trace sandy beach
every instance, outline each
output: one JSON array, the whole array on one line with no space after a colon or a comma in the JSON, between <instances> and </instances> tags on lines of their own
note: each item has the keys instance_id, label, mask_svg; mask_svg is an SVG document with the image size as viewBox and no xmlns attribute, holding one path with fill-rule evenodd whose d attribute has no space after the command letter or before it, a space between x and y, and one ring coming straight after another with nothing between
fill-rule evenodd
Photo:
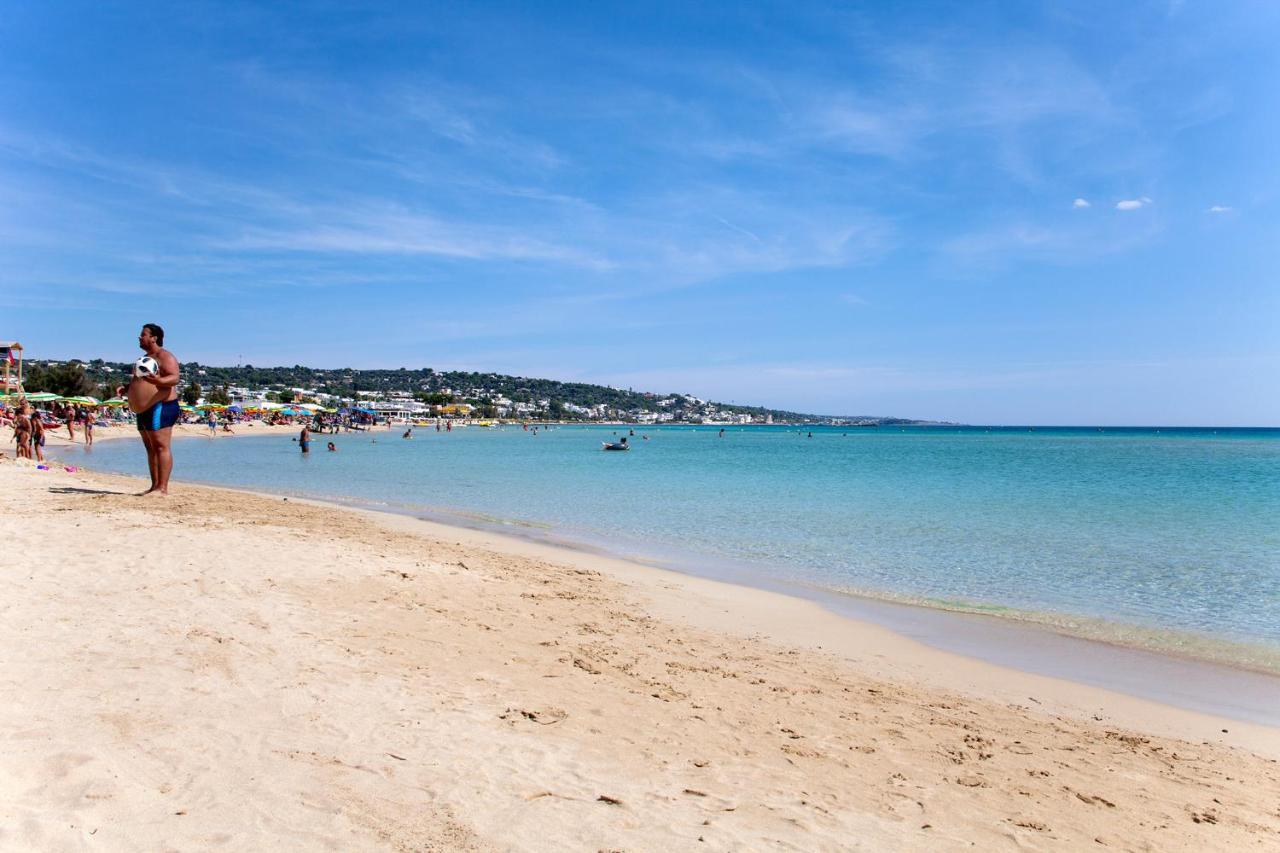
<instances>
[{"instance_id":1,"label":"sandy beach","mask_svg":"<svg viewBox=\"0 0 1280 853\"><path fill-rule=\"evenodd\" d=\"M215 440L275 434L288 435L297 435L301 427L290 425L275 426L256 421L234 424L234 431L229 433L220 431L212 436L204 424L179 424L174 427L174 438ZM59 427L47 427L45 453L55 455L58 448L84 445L83 429L77 428L74 440L70 439L64 425ZM94 431L94 442L127 439L138 441L138 432L132 421L127 423L106 425L99 423ZM6 447L6 455L12 458L12 450Z\"/></svg>"},{"instance_id":2,"label":"sandy beach","mask_svg":"<svg viewBox=\"0 0 1280 853\"><path fill-rule=\"evenodd\" d=\"M600 556L389 515L178 483L170 499L139 498L137 480L86 472L48 471L0 460L0 493L9 566L1 578L0 848L52 850L220 849L427 850L1079 850L1262 850L1280 847L1280 730L1178 709L929 649L881 628L835 616L812 602L657 570Z\"/></svg>"}]
</instances>

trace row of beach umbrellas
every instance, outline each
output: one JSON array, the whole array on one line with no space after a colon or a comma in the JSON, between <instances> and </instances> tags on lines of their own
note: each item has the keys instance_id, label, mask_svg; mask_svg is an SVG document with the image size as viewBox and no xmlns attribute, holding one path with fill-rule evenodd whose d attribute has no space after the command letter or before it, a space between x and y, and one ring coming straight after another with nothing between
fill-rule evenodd
<instances>
[{"instance_id":1,"label":"row of beach umbrellas","mask_svg":"<svg viewBox=\"0 0 1280 853\"><path fill-rule=\"evenodd\" d=\"M113 401L103 402L92 396L76 396L66 397L50 392L35 392L26 394L13 393L0 395L0 399L7 400L16 400L22 398L29 402L35 403L42 402L63 402L78 405L96 406L103 405L113 405ZM120 399L121 403L126 402Z\"/></svg>"},{"instance_id":2,"label":"row of beach umbrellas","mask_svg":"<svg viewBox=\"0 0 1280 853\"><path fill-rule=\"evenodd\" d=\"M301 416L312 415L319 412L332 413L337 409L323 407L317 404L297 404L293 406L276 403L265 403L260 406L245 407L207 403L196 406L181 405L182 410L190 412L201 411L275 411L288 416ZM120 396L103 401L88 395L66 397L50 392L35 392L23 395L15 393L0 395L0 400L7 401L22 398L31 403L58 402L87 406L106 406L115 407L127 405L128 401Z\"/></svg>"}]
</instances>

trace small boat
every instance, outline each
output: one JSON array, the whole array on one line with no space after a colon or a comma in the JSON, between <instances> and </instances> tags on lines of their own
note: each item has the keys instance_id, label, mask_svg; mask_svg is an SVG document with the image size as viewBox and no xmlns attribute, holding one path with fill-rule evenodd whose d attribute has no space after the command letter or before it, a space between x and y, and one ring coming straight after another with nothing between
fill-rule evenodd
<instances>
[{"instance_id":1,"label":"small boat","mask_svg":"<svg viewBox=\"0 0 1280 853\"><path fill-rule=\"evenodd\" d=\"M607 451L627 451L631 449L629 445L625 440L620 442L602 442L602 450Z\"/></svg>"}]
</instances>

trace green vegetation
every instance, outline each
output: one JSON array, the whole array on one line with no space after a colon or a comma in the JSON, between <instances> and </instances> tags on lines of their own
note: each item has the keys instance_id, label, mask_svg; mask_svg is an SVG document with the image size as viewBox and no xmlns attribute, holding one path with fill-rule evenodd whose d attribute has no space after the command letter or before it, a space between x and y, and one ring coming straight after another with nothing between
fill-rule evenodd
<instances>
[{"instance_id":1,"label":"green vegetation","mask_svg":"<svg viewBox=\"0 0 1280 853\"><path fill-rule=\"evenodd\" d=\"M783 410L705 401L686 394L658 394L598 385L479 372L455 371L438 372L430 368L357 370L352 368L320 369L297 365L291 367L213 366L190 362L180 366L187 389L208 387L207 401L228 405L231 401L230 388L266 393L267 400L292 403L297 388L306 391L305 400L314 400L313 394L328 395L345 400L386 398L393 394L407 395L427 405L471 404L477 417L490 418L500 415L500 403L523 416L563 420L618 419L651 415L666 421L694 423L748 416L757 422L792 423L837 422L867 425L916 422L897 418L851 417L839 419ZM58 393L94 393L102 382L101 396L110 396L131 370L131 363L96 360L83 364L72 362L45 369L29 361L28 374Z\"/></svg>"},{"instance_id":2,"label":"green vegetation","mask_svg":"<svg viewBox=\"0 0 1280 853\"><path fill-rule=\"evenodd\" d=\"M105 397L97 382L87 374L85 366L77 362L65 362L47 366L29 362L25 365L24 376L24 388L28 393L49 392L68 397L88 395Z\"/></svg>"}]
</instances>

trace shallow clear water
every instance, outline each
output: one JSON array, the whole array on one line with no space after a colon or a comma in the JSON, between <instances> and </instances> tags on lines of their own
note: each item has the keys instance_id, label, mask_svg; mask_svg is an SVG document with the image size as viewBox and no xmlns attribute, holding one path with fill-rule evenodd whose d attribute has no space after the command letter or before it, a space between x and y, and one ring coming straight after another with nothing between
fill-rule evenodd
<instances>
[{"instance_id":1,"label":"shallow clear water","mask_svg":"<svg viewBox=\"0 0 1280 853\"><path fill-rule=\"evenodd\" d=\"M176 478L379 504L393 509L539 532L726 578L778 581L1049 622L1059 627L1142 644L1168 643L1194 652L1195 639L1239 645L1239 660L1273 668L1280 650L1280 430L941 428L825 428L731 427L719 438L717 428L637 428L632 453L601 453L600 440L613 438L614 427L560 427L538 432L471 427L444 434L419 428L410 442L397 431L337 435L340 453L327 453L320 435L307 459L286 436L225 440L193 438L176 442ZM85 462L95 468L143 474L144 456L137 442L100 443Z\"/></svg>"}]
</instances>

